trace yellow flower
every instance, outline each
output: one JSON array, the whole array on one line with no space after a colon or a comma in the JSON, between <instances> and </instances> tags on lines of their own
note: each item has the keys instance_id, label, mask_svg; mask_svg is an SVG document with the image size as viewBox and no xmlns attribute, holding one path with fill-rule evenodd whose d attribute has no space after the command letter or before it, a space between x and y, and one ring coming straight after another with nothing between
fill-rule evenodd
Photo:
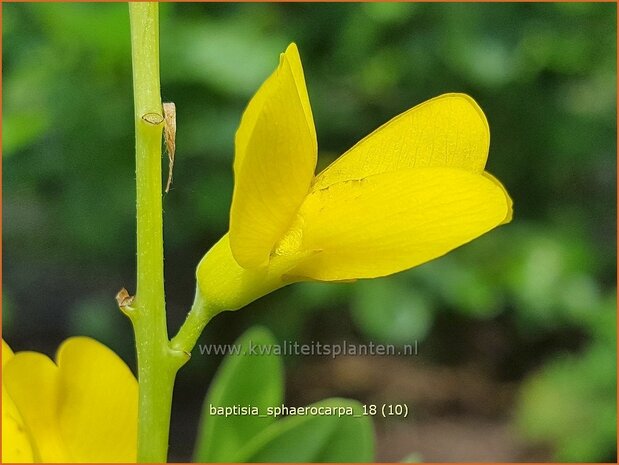
<instances>
[{"instance_id":1,"label":"yellow flower","mask_svg":"<svg viewBox=\"0 0 619 465\"><path fill-rule=\"evenodd\" d=\"M281 56L278 68L265 82L248 104L236 134L234 167L235 183L230 216L230 230L204 257L197 269L199 296L212 308L234 310L288 283L305 280L336 281L385 276L413 267L438 257L511 220L512 202L501 183L484 170L489 148L489 128L484 114L472 98L462 94L446 94L427 101L399 115L369 135L316 176L317 144L313 118L297 47L292 43Z\"/></svg>"},{"instance_id":2,"label":"yellow flower","mask_svg":"<svg viewBox=\"0 0 619 465\"><path fill-rule=\"evenodd\" d=\"M3 339L2 360L2 462L135 462L137 451L137 412L138 388L136 379L122 360L107 347L92 339L84 337L75 337L66 340L60 347L57 354L57 365L43 354L32 352L20 352L14 355Z\"/></svg>"}]
</instances>

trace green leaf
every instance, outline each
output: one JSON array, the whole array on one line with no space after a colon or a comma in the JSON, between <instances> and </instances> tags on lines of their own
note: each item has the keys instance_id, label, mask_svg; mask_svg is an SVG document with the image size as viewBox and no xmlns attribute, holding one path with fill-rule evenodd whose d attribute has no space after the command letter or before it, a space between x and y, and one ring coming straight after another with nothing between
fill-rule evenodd
<instances>
[{"instance_id":1,"label":"green leaf","mask_svg":"<svg viewBox=\"0 0 619 465\"><path fill-rule=\"evenodd\" d=\"M331 397L308 407L339 407L343 409L352 409L355 415L292 415L274 423L253 439L237 456L237 462L310 462L314 463L329 462L372 462L374 455L374 438L371 418L362 414L362 406L356 401Z\"/></svg>"},{"instance_id":2,"label":"green leaf","mask_svg":"<svg viewBox=\"0 0 619 465\"><path fill-rule=\"evenodd\" d=\"M210 414L211 407L256 406L262 414L267 407L281 404L283 400L283 368L281 358L274 354L251 355L248 350L251 345L260 347L273 346L276 342L271 333L265 329L257 327L249 330L237 340L234 347L241 347L238 354L228 354L218 371L206 397L203 408L194 457L196 462L228 462L235 461L238 452L248 441L276 421L273 416L241 415L222 416Z\"/></svg>"}]
</instances>

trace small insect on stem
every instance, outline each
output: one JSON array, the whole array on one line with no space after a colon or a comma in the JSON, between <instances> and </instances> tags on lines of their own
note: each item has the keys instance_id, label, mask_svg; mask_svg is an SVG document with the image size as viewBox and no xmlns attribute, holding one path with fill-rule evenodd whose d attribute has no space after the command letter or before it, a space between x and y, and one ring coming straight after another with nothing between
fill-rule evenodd
<instances>
[{"instance_id":1,"label":"small insect on stem","mask_svg":"<svg viewBox=\"0 0 619 465\"><path fill-rule=\"evenodd\" d=\"M163 103L164 119L165 124L164 129L164 137L169 160L169 170L167 183L165 191L168 194L172 181L175 152L176 124L176 108L174 102Z\"/></svg>"}]
</instances>

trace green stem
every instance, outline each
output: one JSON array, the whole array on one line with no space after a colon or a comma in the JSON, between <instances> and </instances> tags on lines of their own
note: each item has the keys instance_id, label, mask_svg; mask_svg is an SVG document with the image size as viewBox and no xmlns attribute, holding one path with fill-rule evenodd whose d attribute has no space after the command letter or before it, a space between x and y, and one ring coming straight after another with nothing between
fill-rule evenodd
<instances>
[{"instance_id":1,"label":"green stem","mask_svg":"<svg viewBox=\"0 0 619 465\"><path fill-rule=\"evenodd\" d=\"M139 387L138 428L138 449L137 458L139 462L166 462L167 456L170 414L175 373L187 359L186 355L170 349L166 322L163 265L162 185L161 164L161 141L163 126L162 107L160 93L158 3L130 2L129 7L131 29L136 145L137 250L137 288L132 310L129 314L134 327L137 354Z\"/></svg>"},{"instance_id":2,"label":"green stem","mask_svg":"<svg viewBox=\"0 0 619 465\"><path fill-rule=\"evenodd\" d=\"M219 314L219 309L213 308L205 302L198 289L197 291L192 306L183 324L176 335L172 339L170 345L172 349L188 353L192 351L198 339L205 327L214 315Z\"/></svg>"}]
</instances>

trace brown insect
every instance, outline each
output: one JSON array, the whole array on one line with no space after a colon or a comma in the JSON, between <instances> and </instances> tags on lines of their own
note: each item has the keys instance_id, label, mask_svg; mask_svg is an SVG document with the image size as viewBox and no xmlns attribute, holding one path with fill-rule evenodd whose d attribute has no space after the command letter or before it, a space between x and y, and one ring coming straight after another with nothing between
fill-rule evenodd
<instances>
[{"instance_id":1,"label":"brown insect","mask_svg":"<svg viewBox=\"0 0 619 465\"><path fill-rule=\"evenodd\" d=\"M164 129L164 136L169 162L169 170L167 183L165 191L168 194L172 181L175 152L176 122L176 108L173 102L163 103L164 120L165 124Z\"/></svg>"}]
</instances>

